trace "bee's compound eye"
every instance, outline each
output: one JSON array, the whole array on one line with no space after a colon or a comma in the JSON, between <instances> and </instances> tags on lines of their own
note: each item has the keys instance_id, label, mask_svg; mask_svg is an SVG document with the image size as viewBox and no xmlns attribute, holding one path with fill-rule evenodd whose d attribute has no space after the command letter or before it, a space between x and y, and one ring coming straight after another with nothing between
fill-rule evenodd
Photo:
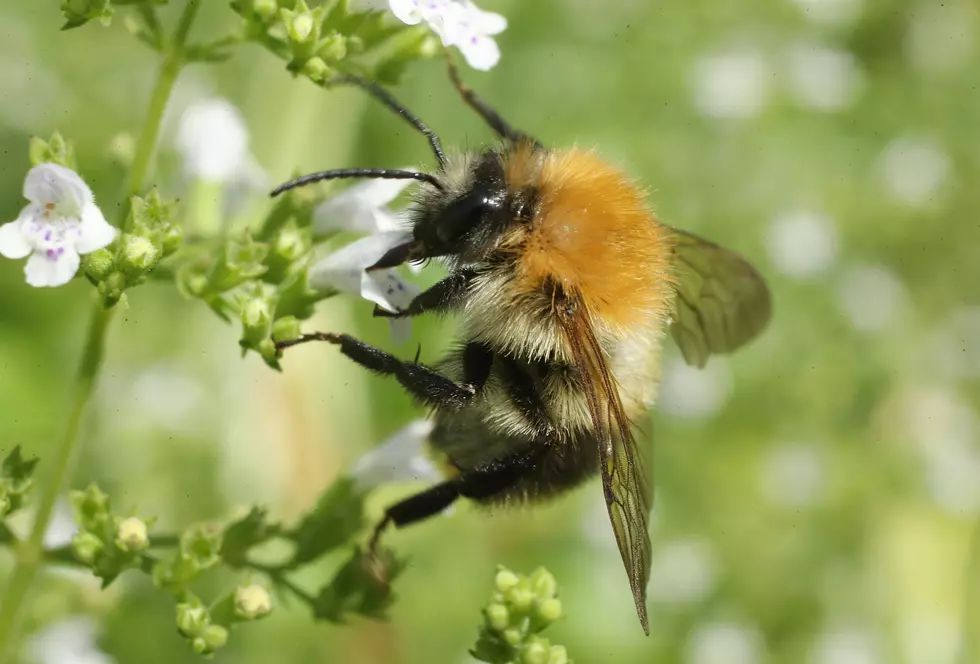
<instances>
[{"instance_id":1,"label":"bee's compound eye","mask_svg":"<svg viewBox=\"0 0 980 664\"><path fill-rule=\"evenodd\" d=\"M444 242L450 242L460 238L483 221L490 215L498 211L503 207L504 199L502 195L488 193L484 191L473 191L462 196L449 205L443 212L438 222L436 231L439 239Z\"/></svg>"}]
</instances>

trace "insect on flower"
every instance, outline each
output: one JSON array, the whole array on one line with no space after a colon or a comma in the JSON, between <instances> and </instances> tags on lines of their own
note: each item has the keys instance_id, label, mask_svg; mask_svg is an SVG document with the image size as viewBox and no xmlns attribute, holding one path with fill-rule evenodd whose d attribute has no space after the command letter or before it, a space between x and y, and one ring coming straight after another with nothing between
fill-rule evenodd
<instances>
[{"instance_id":1,"label":"insect on flower","mask_svg":"<svg viewBox=\"0 0 980 664\"><path fill-rule=\"evenodd\" d=\"M656 394L662 339L669 331L688 363L702 368L712 354L731 352L757 336L770 318L770 294L760 274L740 256L699 237L663 224L649 209L640 190L626 176L591 152L573 148L549 148L511 125L461 81L451 60L449 73L458 92L498 135L500 144L475 153L447 156L436 133L376 84L349 76L345 81L360 86L426 136L438 164L436 170L343 169L311 174L281 185L272 195L312 182L340 178L410 179L420 182L410 219L412 232L388 250L368 271L389 269L403 263L442 258L451 273L395 313L376 307L375 316L408 317L429 313L457 313L462 318L462 343L434 366L403 360L345 334L315 333L278 344L280 349L315 339L336 344L345 355L373 372L392 376L434 414L428 442L452 467L445 480L388 508L372 539L372 548L387 525L404 526L439 513L461 496L485 504L528 502L561 494L599 474L605 500L644 632L650 633L645 602L652 555L647 522L652 503L651 480L634 423L649 412Z\"/></svg>"}]
</instances>

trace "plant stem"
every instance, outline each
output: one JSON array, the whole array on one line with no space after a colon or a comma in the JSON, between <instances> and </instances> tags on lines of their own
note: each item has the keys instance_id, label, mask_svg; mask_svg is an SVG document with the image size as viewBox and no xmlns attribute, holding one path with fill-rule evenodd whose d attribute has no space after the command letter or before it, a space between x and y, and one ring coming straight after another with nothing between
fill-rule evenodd
<instances>
[{"instance_id":1,"label":"plant stem","mask_svg":"<svg viewBox=\"0 0 980 664\"><path fill-rule=\"evenodd\" d=\"M102 363L108 326L113 316L113 310L104 310L98 300L94 307L73 391L71 408L64 436L57 450L51 478L41 494L38 510L28 539L17 546L15 567L0 608L0 664L11 651L23 603L30 590L39 565L43 558L43 538L59 495L71 469L86 408L91 398ZM120 208L122 217L119 226L123 229L128 215L129 197L141 191L155 150L164 111L183 62L183 47L195 16L200 7L200 0L187 0L170 45L158 71L147 114L140 134L132 167L127 181L125 197Z\"/></svg>"},{"instance_id":2,"label":"plant stem","mask_svg":"<svg viewBox=\"0 0 980 664\"><path fill-rule=\"evenodd\" d=\"M43 539L62 486L71 467L86 407L93 392L95 381L103 359L105 336L114 311L102 309L101 302L97 300L91 319L81 361L74 385L71 408L65 433L57 452L51 478L40 497L39 507L29 537L16 548L17 562L0 610L0 662L4 659L6 646L10 644L17 627L19 610L30 589L42 556Z\"/></svg>"}]
</instances>

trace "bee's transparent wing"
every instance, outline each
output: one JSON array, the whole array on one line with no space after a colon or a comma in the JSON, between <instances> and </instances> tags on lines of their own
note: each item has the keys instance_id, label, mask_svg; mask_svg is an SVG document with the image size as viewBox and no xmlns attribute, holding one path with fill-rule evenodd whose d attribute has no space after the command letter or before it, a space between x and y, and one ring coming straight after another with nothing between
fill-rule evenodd
<instances>
[{"instance_id":1,"label":"bee's transparent wing","mask_svg":"<svg viewBox=\"0 0 980 664\"><path fill-rule=\"evenodd\" d=\"M699 368L705 365L710 355L731 352L757 336L766 325L771 315L771 296L760 273L742 257L711 242L684 231L671 229L675 245L673 249L676 281L676 297L671 332L686 362Z\"/></svg>"},{"instance_id":2,"label":"bee's transparent wing","mask_svg":"<svg viewBox=\"0 0 980 664\"><path fill-rule=\"evenodd\" d=\"M598 342L587 310L580 306L559 316L581 378L582 388L586 396L598 446L600 467L606 504L622 558L631 586L638 616L645 633L649 635L646 595L651 563L651 545L648 530L648 520L653 498L650 476L644 456L632 434L631 425L624 411L615 379L608 369L603 351Z\"/></svg>"}]
</instances>

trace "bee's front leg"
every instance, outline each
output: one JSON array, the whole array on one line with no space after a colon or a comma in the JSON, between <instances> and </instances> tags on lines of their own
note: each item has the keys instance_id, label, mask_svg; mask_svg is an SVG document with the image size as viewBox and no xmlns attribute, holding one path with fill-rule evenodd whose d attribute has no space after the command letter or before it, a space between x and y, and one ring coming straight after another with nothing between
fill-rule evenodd
<instances>
[{"instance_id":1,"label":"bee's front leg","mask_svg":"<svg viewBox=\"0 0 980 664\"><path fill-rule=\"evenodd\" d=\"M410 317L429 312L446 312L457 308L463 301L471 283L477 273L473 270L464 269L456 272L443 279L415 297L409 304L408 308L395 312L391 312L376 305L373 314L376 317L395 318Z\"/></svg>"},{"instance_id":2,"label":"bee's front leg","mask_svg":"<svg viewBox=\"0 0 980 664\"><path fill-rule=\"evenodd\" d=\"M458 408L468 403L483 389L489 376L494 354L486 345L474 342L467 343L463 355L463 380L461 384L420 363L401 360L387 352L345 334L323 333L305 334L297 339L280 342L276 346L279 351L295 345L312 341L324 341L340 346L341 352L362 366L379 374L394 376L407 391L417 398L430 405L452 408Z\"/></svg>"}]
</instances>

